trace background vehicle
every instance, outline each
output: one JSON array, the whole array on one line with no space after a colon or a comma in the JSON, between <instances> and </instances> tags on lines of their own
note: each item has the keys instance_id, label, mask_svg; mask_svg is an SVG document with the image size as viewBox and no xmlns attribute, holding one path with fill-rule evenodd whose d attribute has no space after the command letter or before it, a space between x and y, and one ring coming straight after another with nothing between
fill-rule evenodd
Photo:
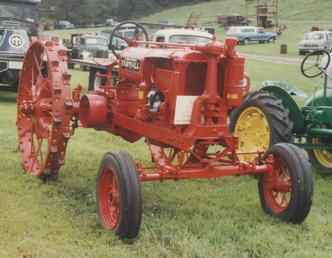
<instances>
[{"instance_id":1,"label":"background vehicle","mask_svg":"<svg viewBox=\"0 0 332 258\"><path fill-rule=\"evenodd\" d=\"M109 39L103 35L101 34L72 34L71 37L71 58L74 59L84 59L82 60L90 59L95 57L104 58L108 58L109 52L108 45L109 47Z\"/></svg>"},{"instance_id":2,"label":"background vehicle","mask_svg":"<svg viewBox=\"0 0 332 258\"><path fill-rule=\"evenodd\" d=\"M304 39L300 41L298 45L299 55L303 55L307 53L313 52L319 50L328 50L332 48L332 32L330 31L313 31L305 34Z\"/></svg>"},{"instance_id":3,"label":"background vehicle","mask_svg":"<svg viewBox=\"0 0 332 258\"><path fill-rule=\"evenodd\" d=\"M263 28L259 27L249 26L241 26L237 27L230 27L226 34L227 37L234 37L238 39L242 44L247 44L251 42L268 43L274 42L277 38L277 34L273 32L265 32Z\"/></svg>"},{"instance_id":4,"label":"background vehicle","mask_svg":"<svg viewBox=\"0 0 332 258\"><path fill-rule=\"evenodd\" d=\"M56 29L73 29L75 28L74 24L73 24L70 22L65 20L61 20L57 22L56 21L55 28Z\"/></svg>"},{"instance_id":5,"label":"background vehicle","mask_svg":"<svg viewBox=\"0 0 332 258\"><path fill-rule=\"evenodd\" d=\"M16 89L18 83L19 73L22 68L23 60L25 54L30 44L31 36L38 36L38 24L34 22L38 17L38 9L37 5L41 2L38 0L23 0L21 1L0 1L0 87L6 87L10 89Z\"/></svg>"},{"instance_id":6,"label":"background vehicle","mask_svg":"<svg viewBox=\"0 0 332 258\"><path fill-rule=\"evenodd\" d=\"M224 16L218 16L217 19L218 24L227 28L231 26L248 26L251 22L250 20L245 17L238 14L232 14L234 15Z\"/></svg>"},{"instance_id":7,"label":"background vehicle","mask_svg":"<svg viewBox=\"0 0 332 258\"><path fill-rule=\"evenodd\" d=\"M158 42L177 43L181 44L185 44L204 45L208 43L213 39L213 35L207 32L198 30L186 29L163 29L165 30L160 30L155 33L153 37L153 41Z\"/></svg>"}]
</instances>

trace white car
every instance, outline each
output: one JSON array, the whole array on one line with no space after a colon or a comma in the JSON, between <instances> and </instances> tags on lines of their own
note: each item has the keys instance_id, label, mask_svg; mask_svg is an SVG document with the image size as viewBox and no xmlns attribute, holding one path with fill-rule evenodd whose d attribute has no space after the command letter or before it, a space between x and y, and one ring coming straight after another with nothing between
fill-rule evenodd
<instances>
[{"instance_id":1,"label":"white car","mask_svg":"<svg viewBox=\"0 0 332 258\"><path fill-rule=\"evenodd\" d=\"M162 42L178 44L204 45L208 43L213 40L214 36L211 34L207 32L198 30L186 29L163 29L165 30L160 30L155 33L153 37L153 41L156 42Z\"/></svg>"},{"instance_id":2,"label":"white car","mask_svg":"<svg viewBox=\"0 0 332 258\"><path fill-rule=\"evenodd\" d=\"M306 33L303 40L299 42L298 46L299 54L302 55L311 52L319 50L330 50L332 47L332 32L330 31L312 31L314 32L310 32Z\"/></svg>"}]
</instances>

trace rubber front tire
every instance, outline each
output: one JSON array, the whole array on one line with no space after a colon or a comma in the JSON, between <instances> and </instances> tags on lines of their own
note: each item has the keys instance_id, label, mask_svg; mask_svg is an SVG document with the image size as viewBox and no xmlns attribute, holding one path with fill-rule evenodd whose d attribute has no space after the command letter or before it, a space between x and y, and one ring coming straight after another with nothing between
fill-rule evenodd
<instances>
[{"instance_id":1,"label":"rubber front tire","mask_svg":"<svg viewBox=\"0 0 332 258\"><path fill-rule=\"evenodd\" d=\"M134 161L127 152L120 152L118 153L106 153L101 163L97 180L96 194L97 198L98 210L100 221L103 227L108 230L114 231L117 236L122 239L132 239L137 237L140 229L142 214L142 202L140 184Z\"/></svg>"},{"instance_id":2,"label":"rubber front tire","mask_svg":"<svg viewBox=\"0 0 332 258\"><path fill-rule=\"evenodd\" d=\"M312 164L317 170L320 174L325 175L331 176L332 174L332 151L321 149L323 150L308 150L308 152L309 158ZM314 139L310 140L309 138L309 142L320 143L324 144L324 142L320 142L320 140L318 139Z\"/></svg>"},{"instance_id":3,"label":"rubber front tire","mask_svg":"<svg viewBox=\"0 0 332 258\"><path fill-rule=\"evenodd\" d=\"M265 152L274 144L282 142L291 142L292 138L292 134L293 124L289 117L289 111L283 106L282 101L268 92L262 91L258 91L250 94L242 103L239 108L233 110L230 116L230 129L239 140L239 153ZM257 116L261 116L261 128L258 123ZM244 159L248 161L250 159L250 155L246 155ZM253 159L257 155L251 155Z\"/></svg>"},{"instance_id":4,"label":"rubber front tire","mask_svg":"<svg viewBox=\"0 0 332 258\"><path fill-rule=\"evenodd\" d=\"M262 175L258 182L259 195L262 208L267 214L287 222L298 224L303 222L309 213L312 205L313 189L312 167L305 157L304 151L294 145L285 143L282 143L275 145L268 151L268 155L273 155L274 159L274 169L273 173Z\"/></svg>"}]
</instances>

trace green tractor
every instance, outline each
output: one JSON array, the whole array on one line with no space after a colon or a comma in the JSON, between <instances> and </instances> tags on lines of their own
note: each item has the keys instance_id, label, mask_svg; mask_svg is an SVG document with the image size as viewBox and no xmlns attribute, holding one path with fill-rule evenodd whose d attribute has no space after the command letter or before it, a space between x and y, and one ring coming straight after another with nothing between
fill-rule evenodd
<instances>
[{"instance_id":1,"label":"green tractor","mask_svg":"<svg viewBox=\"0 0 332 258\"><path fill-rule=\"evenodd\" d=\"M311 97L307 98L304 107L300 108L292 97L292 95L297 95L297 91L290 87L282 87L282 82L272 81L264 84L260 90L250 94L240 107L232 112L230 122L231 129L239 140L239 148L241 152L246 153L254 151L261 152L266 150L272 145L279 142L292 142L306 150L312 163L318 171L324 174L332 174L332 74L331 53L324 51L316 51L306 56L302 62L301 67L301 71L304 76L308 78L323 77L324 81L323 87L314 93ZM243 158L248 159L253 158L247 155Z\"/></svg>"}]
</instances>

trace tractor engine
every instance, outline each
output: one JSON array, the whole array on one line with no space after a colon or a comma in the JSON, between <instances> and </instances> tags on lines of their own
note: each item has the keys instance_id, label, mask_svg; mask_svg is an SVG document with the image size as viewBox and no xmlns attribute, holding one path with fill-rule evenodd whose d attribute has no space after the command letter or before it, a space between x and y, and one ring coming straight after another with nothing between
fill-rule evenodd
<instances>
[{"instance_id":1,"label":"tractor engine","mask_svg":"<svg viewBox=\"0 0 332 258\"><path fill-rule=\"evenodd\" d=\"M244 71L244 58L235 53L235 47L238 42L234 39L226 39L225 45L215 42L203 47L193 47L169 46L165 47L155 46L151 47L137 46L126 48L121 54L118 63L110 68L112 70L117 69L117 78L112 78L115 74L110 72L106 85L102 88L88 94L82 98L80 105L80 120L83 126L106 130L121 136L131 142L139 140L142 135L142 128L151 128L151 134L147 137L165 144L173 144L177 136L175 132L184 132L191 137L191 144L198 140L207 140L221 133L228 135L227 124L228 113L234 108L238 107L244 97L249 93L249 80ZM157 127L172 131L169 137L160 137ZM126 126L119 127L119 123ZM152 132L155 128L158 131Z\"/></svg>"}]
</instances>

